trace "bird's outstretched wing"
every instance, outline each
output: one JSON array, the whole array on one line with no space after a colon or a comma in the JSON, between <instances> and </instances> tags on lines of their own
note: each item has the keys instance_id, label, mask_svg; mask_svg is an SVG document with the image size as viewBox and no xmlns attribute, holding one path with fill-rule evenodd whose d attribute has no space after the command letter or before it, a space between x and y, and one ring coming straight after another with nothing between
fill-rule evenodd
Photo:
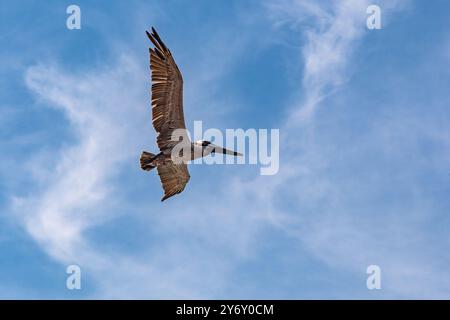
<instances>
[{"instance_id":1,"label":"bird's outstretched wing","mask_svg":"<svg viewBox=\"0 0 450 320\"><path fill-rule=\"evenodd\" d=\"M161 201L163 201L176 194L181 193L184 189L190 178L189 171L188 173L187 165L183 163L179 164L176 164L171 161L166 161L165 163L157 166L158 174L160 178L164 191L164 195Z\"/></svg>"},{"instance_id":2,"label":"bird's outstretched wing","mask_svg":"<svg viewBox=\"0 0 450 320\"><path fill-rule=\"evenodd\" d=\"M152 115L153 125L158 134L157 141L158 146L161 151L172 147L178 143L178 141L172 141L172 134L175 129L186 129L183 110L183 81L182 76L174 60L170 51L165 45L153 27L151 33L145 32L155 47L149 49L150 53L150 63L152 83L151 92ZM183 139L187 137L183 136Z\"/></svg>"}]
</instances>

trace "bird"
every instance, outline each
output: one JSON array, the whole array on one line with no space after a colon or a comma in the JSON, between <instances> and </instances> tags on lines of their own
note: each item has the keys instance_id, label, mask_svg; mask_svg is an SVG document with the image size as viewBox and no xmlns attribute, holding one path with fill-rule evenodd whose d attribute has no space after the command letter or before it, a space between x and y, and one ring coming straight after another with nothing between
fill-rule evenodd
<instances>
[{"instance_id":1,"label":"bird","mask_svg":"<svg viewBox=\"0 0 450 320\"><path fill-rule=\"evenodd\" d=\"M140 159L141 170L150 171L156 167L164 192L161 202L182 192L189 181L190 177L187 165L190 161L214 153L219 153L236 156L242 156L242 153L234 151L215 145L209 141L201 140L191 142L186 130L183 107L183 80L182 75L169 49L161 39L153 26L152 33L145 32L154 47L149 47L151 78L151 96L152 124L157 133L157 143L160 153L154 154L143 150ZM178 140L172 138L173 133L181 132ZM182 147L179 153L180 146Z\"/></svg>"}]
</instances>

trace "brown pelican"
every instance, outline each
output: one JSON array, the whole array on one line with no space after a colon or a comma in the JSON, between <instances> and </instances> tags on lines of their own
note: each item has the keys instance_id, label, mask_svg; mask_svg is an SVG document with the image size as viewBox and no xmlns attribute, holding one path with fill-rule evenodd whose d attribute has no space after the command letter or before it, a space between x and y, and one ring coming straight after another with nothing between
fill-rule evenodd
<instances>
[{"instance_id":1,"label":"brown pelican","mask_svg":"<svg viewBox=\"0 0 450 320\"><path fill-rule=\"evenodd\" d=\"M175 130L186 132L183 110L183 78L170 52L152 26L152 33L146 32L148 37L155 47L150 49L150 64L152 84L151 89L152 121L157 134L157 144L160 151L157 155L144 151L141 156L140 163L142 169L148 171L156 167L164 190L164 195L160 201L163 201L174 195L182 192L190 178L187 166L188 161L207 156L212 153L221 153L236 156L242 156L242 154L215 145L208 141L202 141L190 142L186 133L178 140L174 140L172 136ZM188 144L188 152L172 152L179 143Z\"/></svg>"}]
</instances>

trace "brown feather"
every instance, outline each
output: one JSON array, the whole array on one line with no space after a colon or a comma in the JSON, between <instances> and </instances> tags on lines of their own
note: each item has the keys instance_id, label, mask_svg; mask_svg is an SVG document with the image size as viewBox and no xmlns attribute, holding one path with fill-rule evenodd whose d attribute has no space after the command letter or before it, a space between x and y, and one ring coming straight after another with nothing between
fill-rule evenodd
<instances>
[{"instance_id":1,"label":"brown feather","mask_svg":"<svg viewBox=\"0 0 450 320\"><path fill-rule=\"evenodd\" d=\"M158 166L157 168L164 191L164 195L161 201L165 200L176 194L181 193L184 189L190 178L190 176L186 164L175 164L171 161L168 161L163 164Z\"/></svg>"},{"instance_id":2,"label":"brown feather","mask_svg":"<svg viewBox=\"0 0 450 320\"><path fill-rule=\"evenodd\" d=\"M183 105L183 81L182 76L174 60L170 51L166 46L154 28L152 28L152 33L146 32L147 35L154 47L149 49L151 77L152 81L151 92L152 119L154 128L157 132L157 143L160 150L164 153L165 150L169 151L179 142L171 140L173 131L177 129L186 129L184 118ZM157 166L158 171L164 191L163 201L170 197L183 191L190 177L186 164L175 164L169 160Z\"/></svg>"}]
</instances>

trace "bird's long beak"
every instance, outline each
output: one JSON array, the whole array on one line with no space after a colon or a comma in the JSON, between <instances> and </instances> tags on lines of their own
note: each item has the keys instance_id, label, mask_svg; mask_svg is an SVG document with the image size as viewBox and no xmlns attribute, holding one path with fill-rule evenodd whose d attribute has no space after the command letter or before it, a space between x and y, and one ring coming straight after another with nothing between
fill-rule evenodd
<instances>
[{"instance_id":1,"label":"bird's long beak","mask_svg":"<svg viewBox=\"0 0 450 320\"><path fill-rule=\"evenodd\" d=\"M213 152L217 153L221 153L236 156L243 156L243 154L238 152L226 149L218 146L214 146L214 150Z\"/></svg>"}]
</instances>

